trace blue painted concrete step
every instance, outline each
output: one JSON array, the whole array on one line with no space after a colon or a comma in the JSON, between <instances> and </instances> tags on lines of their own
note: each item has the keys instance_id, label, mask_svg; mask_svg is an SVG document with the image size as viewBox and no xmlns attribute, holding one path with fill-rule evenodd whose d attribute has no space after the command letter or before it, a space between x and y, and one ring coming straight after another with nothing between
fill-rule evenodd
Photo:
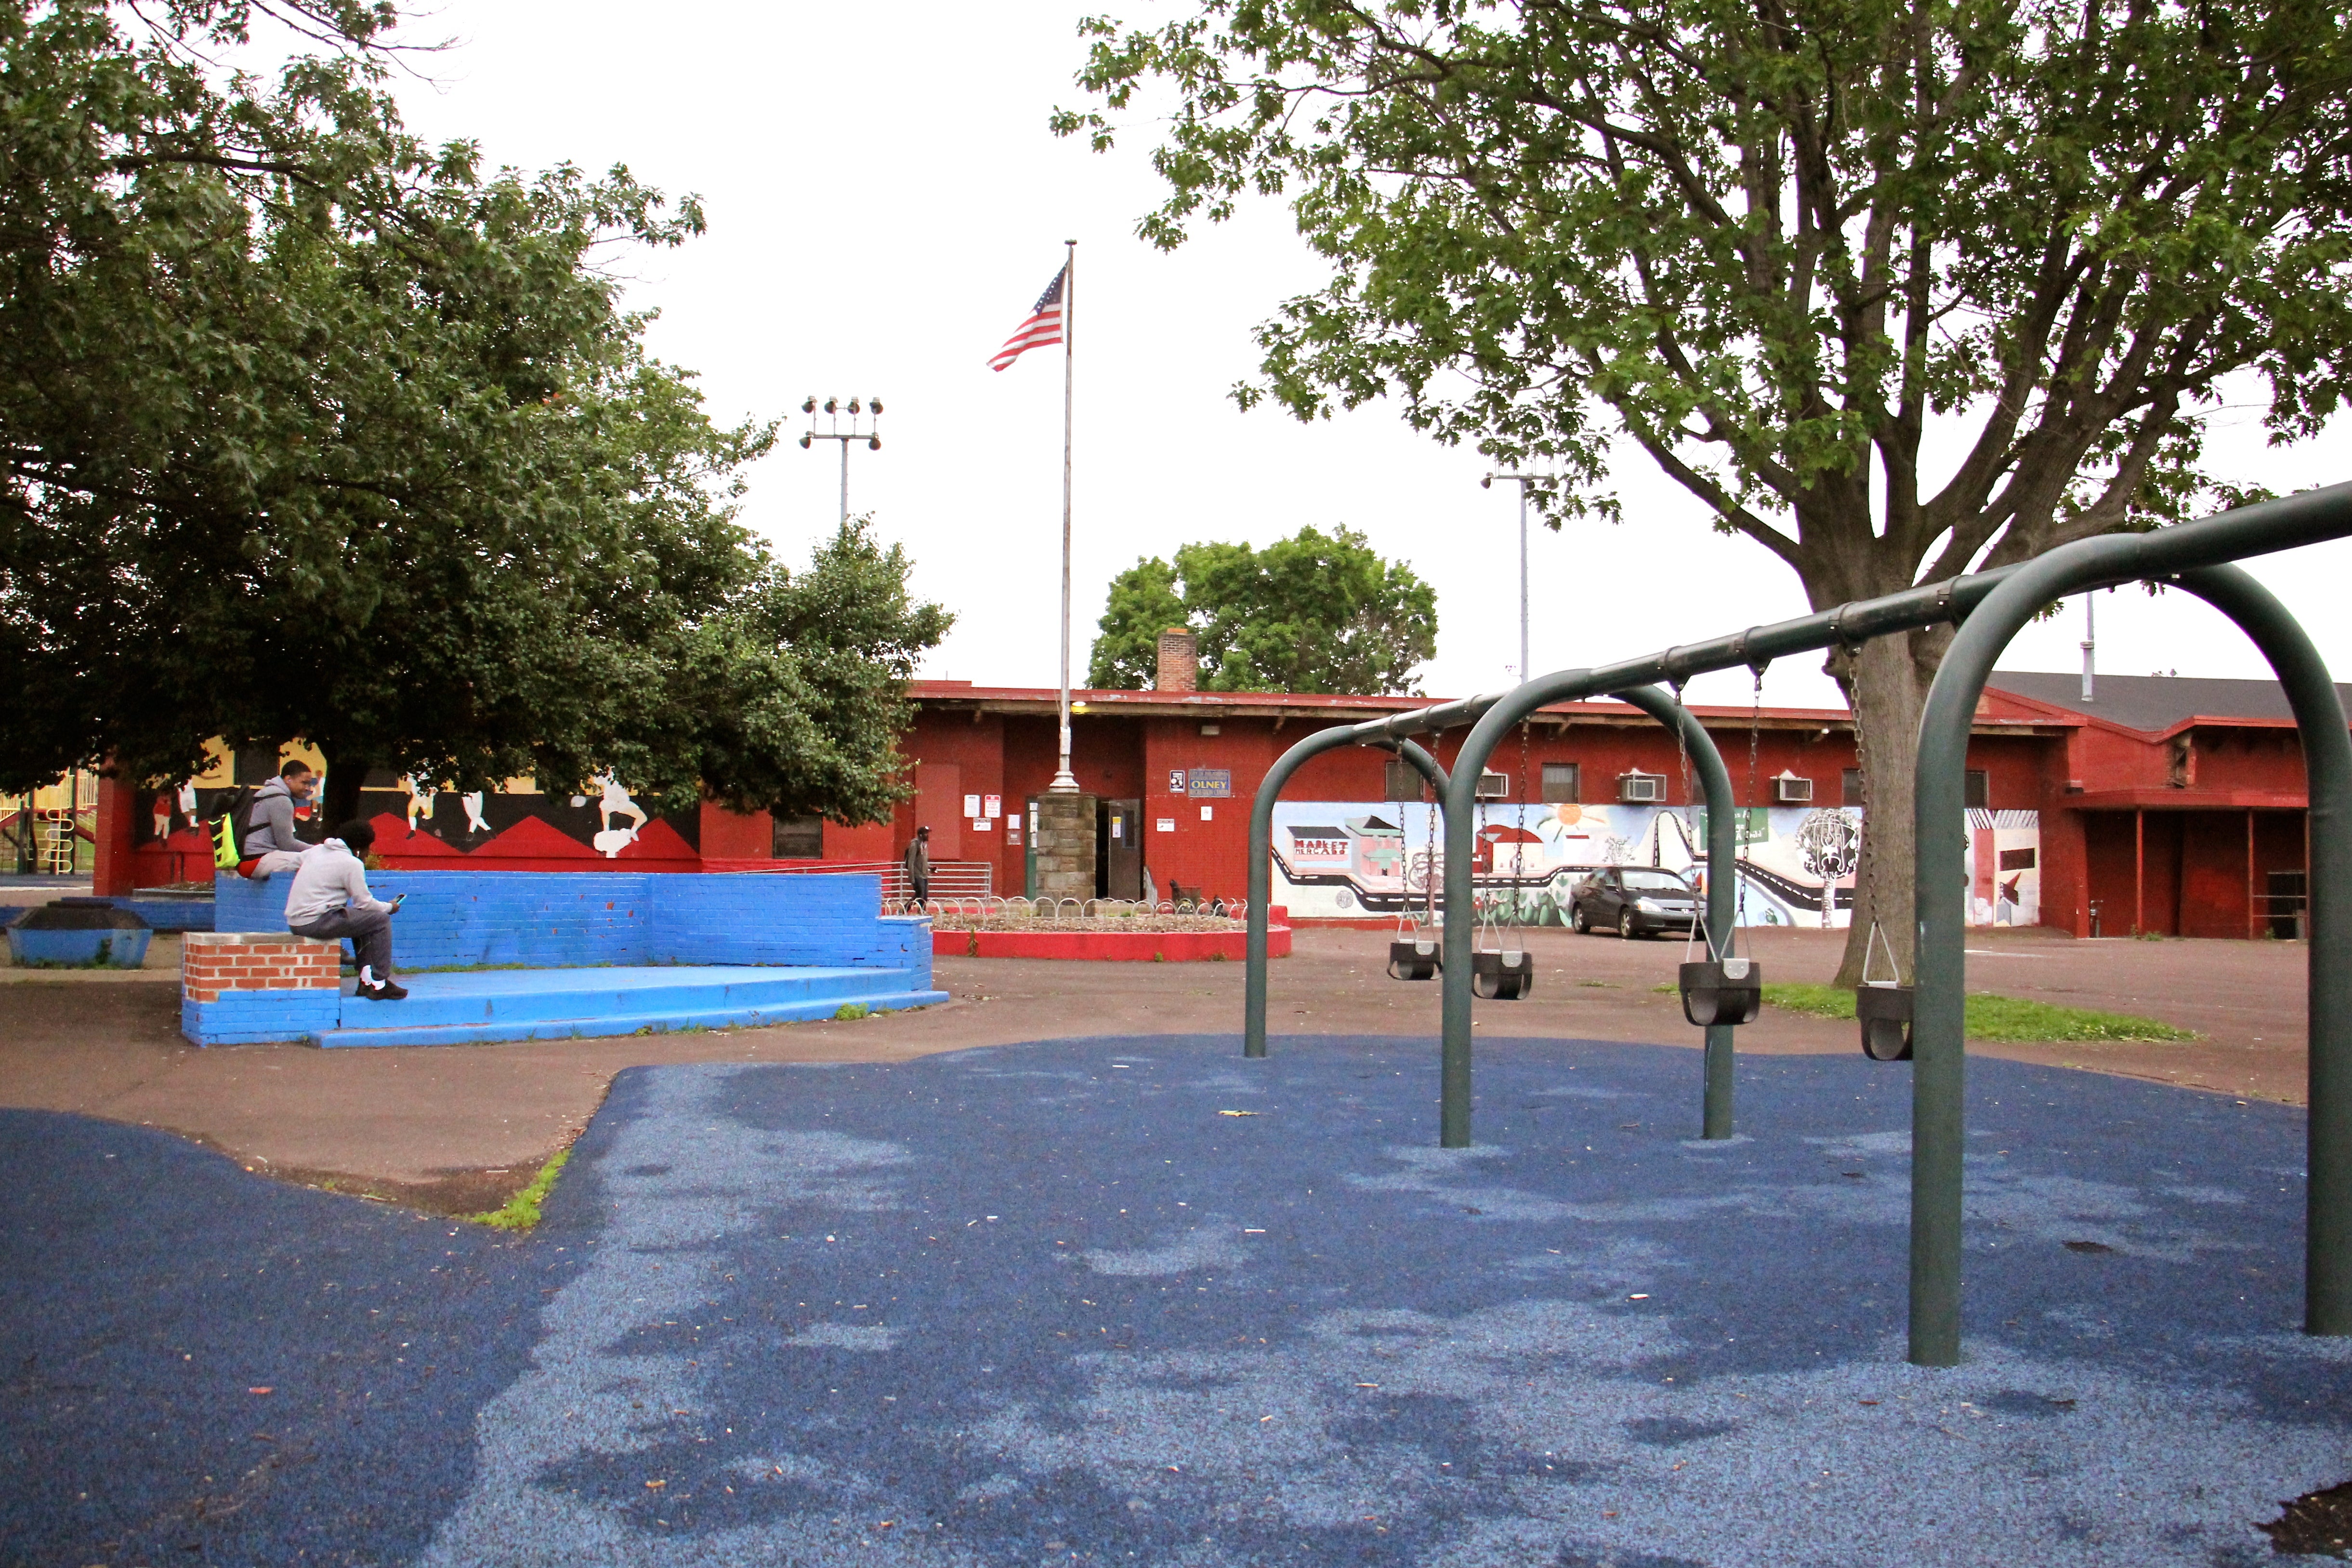
<instances>
[{"instance_id":1,"label":"blue painted concrete step","mask_svg":"<svg viewBox=\"0 0 2352 1568\"><path fill-rule=\"evenodd\" d=\"M945 992L919 988L913 972L896 969L758 966L659 966L427 973L403 978L411 995L400 1002L376 1003L345 994L337 1027L310 1037L322 1047L445 1045L541 1038L597 1037L655 1031L764 1025L828 1017L851 1002L879 1011L932 1005L948 999Z\"/></svg>"}]
</instances>

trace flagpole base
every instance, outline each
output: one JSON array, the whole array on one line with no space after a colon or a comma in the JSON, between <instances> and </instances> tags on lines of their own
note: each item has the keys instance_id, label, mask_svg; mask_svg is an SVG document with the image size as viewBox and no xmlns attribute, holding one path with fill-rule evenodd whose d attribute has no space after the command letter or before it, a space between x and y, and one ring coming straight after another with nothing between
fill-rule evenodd
<instances>
[{"instance_id":1,"label":"flagpole base","mask_svg":"<svg viewBox=\"0 0 2352 1568\"><path fill-rule=\"evenodd\" d=\"M1074 775L1065 767L1057 773L1048 787L1047 793L1057 794L1080 794L1080 786Z\"/></svg>"}]
</instances>

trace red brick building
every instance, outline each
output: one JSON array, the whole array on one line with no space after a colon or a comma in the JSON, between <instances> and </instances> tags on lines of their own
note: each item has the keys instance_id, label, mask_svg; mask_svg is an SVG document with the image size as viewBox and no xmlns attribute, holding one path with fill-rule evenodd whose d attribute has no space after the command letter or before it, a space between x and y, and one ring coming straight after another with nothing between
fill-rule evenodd
<instances>
[{"instance_id":1,"label":"red brick building","mask_svg":"<svg viewBox=\"0 0 2352 1568\"><path fill-rule=\"evenodd\" d=\"M2304 862L2304 781L2295 731L2273 682L2104 677L2086 703L2075 676L2001 673L1980 704L1969 778L1977 919L2117 935L2137 931L2202 936L2292 935ZM915 791L888 825L856 827L702 808L698 816L655 819L615 853L593 802L491 795L488 822L467 836L454 795L421 819L380 814L378 848L394 866L591 869L618 859L637 869L814 869L824 865L894 866L917 826L929 826L939 890L1023 893L1030 885L1027 803L1048 786L1056 764L1055 692L928 680L912 688L920 710L903 743ZM1158 690L1075 692L1072 771L1100 803L1099 888L1112 897L1243 894L1250 803L1268 765L1311 731L1423 705L1427 700L1197 692L1174 663ZM1482 877L1535 866L1522 889L1577 862L1564 822L1616 820L1607 855L1668 864L1691 830L1658 820L1687 801L1684 763L1664 729L1622 703L1583 702L1546 709L1490 759L1479 868ZM1851 873L1770 863L1789 822L1862 804L1850 717L1842 710L1698 708L1758 825L1752 855L1763 921L1811 921L1822 903L1838 924L1850 900ZM1402 865L1430 832L1418 783L1384 752L1352 748L1315 758L1285 790L1321 835L1353 834ZM181 824L159 804L149 833L146 795L108 784L100 810L100 891L126 892L205 866L201 827ZM1336 903L1307 909L1277 833L1278 893L1301 915L1378 917L1402 901L1355 878L1328 877ZM1432 746L1450 769L1463 733L1456 731Z\"/></svg>"}]
</instances>

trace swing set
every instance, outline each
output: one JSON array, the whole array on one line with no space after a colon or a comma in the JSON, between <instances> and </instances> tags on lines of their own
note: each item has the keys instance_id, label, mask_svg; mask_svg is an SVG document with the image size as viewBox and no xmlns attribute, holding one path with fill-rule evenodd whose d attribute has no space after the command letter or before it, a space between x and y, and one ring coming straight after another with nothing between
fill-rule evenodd
<instances>
[{"instance_id":1,"label":"swing set","mask_svg":"<svg viewBox=\"0 0 2352 1568\"><path fill-rule=\"evenodd\" d=\"M1945 624L1958 627L1928 694L1916 743L1916 973L1865 977L1855 996L1861 1046L1871 1060L1911 1062L1913 1093L1909 1360L1928 1366L1958 1363L1962 1240L1966 837L1961 832L1966 752L1977 700L2000 651L2046 605L2079 593L2138 581L2173 585L2214 605L2247 633L2278 675L2301 733L2309 800L2308 1093L2305 1331L2352 1336L2352 963L2342 950L2352 935L2352 735L2326 664L2289 612L2233 561L2352 536L2352 485L2337 485L2146 532L2082 540L2032 560L1609 665L1559 671L1496 692L1309 734L1278 759L1262 782L1252 809L1244 1056L1265 1058L1272 810L1286 782L1310 757L1347 745L1379 746L1409 757L1434 790L1444 837L1442 910L1439 940L1422 972L1392 975L1441 982L1440 1145L1471 1145L1474 1000L1520 1000L1478 982L1506 973L1504 936L1482 938L1473 875L1477 780L1509 730L1549 704L1613 695L1671 727L1705 805L1706 878L1701 926L1706 956L1681 965L1685 1016L1703 1030L1702 1137L1733 1136L1733 1029L1756 1016L1762 978L1755 961L1736 952L1739 814L1720 752L1680 699L1693 676L1747 666L1757 677L1748 774L1754 795L1761 672L1771 660ZM1467 727L1449 773L1410 739ZM1893 964L1894 950L1882 930L1865 940Z\"/></svg>"}]
</instances>

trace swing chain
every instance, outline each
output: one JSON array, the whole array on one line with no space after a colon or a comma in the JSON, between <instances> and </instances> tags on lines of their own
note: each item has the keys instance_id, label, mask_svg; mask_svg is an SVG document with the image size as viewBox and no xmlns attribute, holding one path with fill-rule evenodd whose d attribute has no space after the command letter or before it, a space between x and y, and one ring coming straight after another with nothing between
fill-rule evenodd
<instances>
[{"instance_id":1,"label":"swing chain","mask_svg":"<svg viewBox=\"0 0 2352 1568\"><path fill-rule=\"evenodd\" d=\"M1752 680L1750 737L1747 788L1744 798L1745 806L1752 810L1757 804L1762 680L1769 660L1750 663ZM1746 925L1748 879L1742 877L1738 883L1739 910L1737 923Z\"/></svg>"},{"instance_id":2,"label":"swing chain","mask_svg":"<svg viewBox=\"0 0 2352 1568\"><path fill-rule=\"evenodd\" d=\"M1689 716L1684 697L1684 683L1678 680L1671 685L1678 712L1675 725L1684 802L1681 824L1685 851L1694 852L1693 817L1693 774L1684 722Z\"/></svg>"},{"instance_id":3,"label":"swing chain","mask_svg":"<svg viewBox=\"0 0 2352 1568\"><path fill-rule=\"evenodd\" d=\"M1513 859L1511 922L1515 929L1525 924L1525 912L1521 906L1523 889L1519 884L1525 869L1526 816L1530 763L1530 719L1523 719L1519 727L1520 768L1517 792L1517 829L1520 837L1513 845Z\"/></svg>"},{"instance_id":4,"label":"swing chain","mask_svg":"<svg viewBox=\"0 0 2352 1568\"><path fill-rule=\"evenodd\" d=\"M1885 935L1877 919L1874 918L1866 937L1864 961L1860 982L1865 985L1874 984L1869 971L1874 949L1883 948L1888 960L1890 978L1887 984L1900 985L1902 978L1898 958L1893 947L1891 939Z\"/></svg>"}]
</instances>

